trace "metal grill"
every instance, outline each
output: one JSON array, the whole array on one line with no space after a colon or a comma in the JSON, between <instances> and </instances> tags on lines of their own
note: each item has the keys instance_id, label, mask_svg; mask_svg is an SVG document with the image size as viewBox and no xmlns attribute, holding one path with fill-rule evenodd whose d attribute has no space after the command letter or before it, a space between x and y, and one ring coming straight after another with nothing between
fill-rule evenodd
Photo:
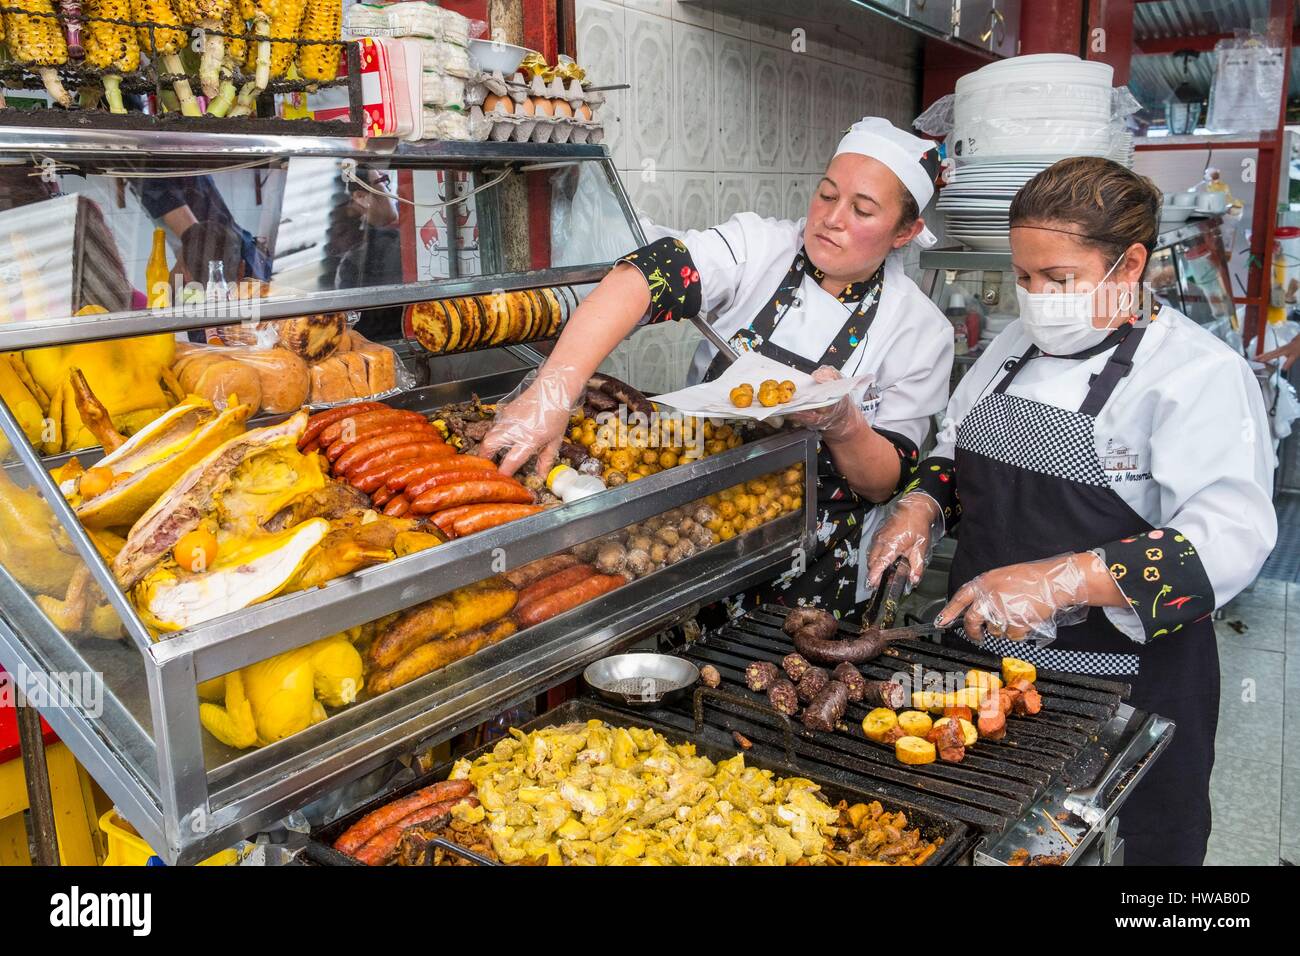
<instances>
[{"instance_id":1,"label":"metal grill","mask_svg":"<svg viewBox=\"0 0 1300 956\"><path fill-rule=\"evenodd\" d=\"M753 661L779 662L794 649L791 639L781 630L786 609L766 605L711 634L682 651L696 666L711 664L721 673L726 694L706 694L701 732L721 741L737 731L753 743L756 751L777 755L792 747L800 768L883 798L906 801L992 832L1001 831L1026 814L1054 781L1082 787L1092 780L1110 755L1103 749L1090 746L1128 693L1128 685L1086 676L1040 671L1037 686L1043 696L1043 710L1033 717L1008 717L1006 737L1000 741L981 740L960 764L935 763L918 767L899 764L891 747L867 740L858 728L869 707L851 703L844 719L848 729L829 734L812 732L772 711L763 695L746 690L744 668ZM871 680L887 680L904 672L917 688L916 671L953 673L975 668L999 670L998 658L921 641L903 641L891 645L880 657L858 668ZM643 713L653 720L686 730L695 730L695 716L688 702Z\"/></svg>"}]
</instances>

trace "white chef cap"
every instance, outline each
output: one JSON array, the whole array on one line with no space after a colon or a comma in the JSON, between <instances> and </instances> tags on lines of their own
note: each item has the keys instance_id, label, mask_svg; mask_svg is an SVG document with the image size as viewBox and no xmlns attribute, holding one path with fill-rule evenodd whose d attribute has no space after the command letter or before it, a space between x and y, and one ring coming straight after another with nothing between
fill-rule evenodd
<instances>
[{"instance_id":1,"label":"white chef cap","mask_svg":"<svg viewBox=\"0 0 1300 956\"><path fill-rule=\"evenodd\" d=\"M939 166L937 145L934 141L918 137L899 129L886 119L879 117L865 117L852 125L840 142L834 154L851 153L863 155L877 160L885 165L894 173L917 202L918 209L924 209L933 196L935 179ZM928 228L923 228L914 241L924 249L936 244L936 238Z\"/></svg>"}]
</instances>

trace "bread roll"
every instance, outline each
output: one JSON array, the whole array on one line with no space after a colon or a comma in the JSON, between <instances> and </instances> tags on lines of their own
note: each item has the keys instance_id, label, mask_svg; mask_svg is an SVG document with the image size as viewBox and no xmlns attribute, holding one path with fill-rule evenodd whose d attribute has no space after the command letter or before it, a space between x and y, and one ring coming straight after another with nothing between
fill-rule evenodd
<instances>
[{"instance_id":1,"label":"bread roll","mask_svg":"<svg viewBox=\"0 0 1300 956\"><path fill-rule=\"evenodd\" d=\"M311 382L310 402L320 404L341 402L354 397L351 390L347 370L343 364L341 355L337 354L321 362L308 366Z\"/></svg>"},{"instance_id":2,"label":"bread roll","mask_svg":"<svg viewBox=\"0 0 1300 956\"><path fill-rule=\"evenodd\" d=\"M228 358L206 364L190 391L221 407L229 405L231 396L238 398L238 403L251 405L255 410L260 409L262 400L261 380L257 372L248 364Z\"/></svg>"},{"instance_id":3,"label":"bread roll","mask_svg":"<svg viewBox=\"0 0 1300 956\"><path fill-rule=\"evenodd\" d=\"M361 356L365 363L369 388L368 395L374 395L386 392L396 387L396 356L392 349L370 342L354 330L346 337L351 350Z\"/></svg>"},{"instance_id":4,"label":"bread roll","mask_svg":"<svg viewBox=\"0 0 1300 956\"><path fill-rule=\"evenodd\" d=\"M249 350L248 355L240 360L251 366L258 374L261 388L262 410L273 413L282 413L295 411L308 401L311 382L307 363L297 355L283 347L263 350Z\"/></svg>"},{"instance_id":5,"label":"bread roll","mask_svg":"<svg viewBox=\"0 0 1300 956\"><path fill-rule=\"evenodd\" d=\"M366 363L362 355L354 351L350 351L336 356L342 363L347 373L349 385L353 397L364 398L371 394L369 386Z\"/></svg>"}]
</instances>

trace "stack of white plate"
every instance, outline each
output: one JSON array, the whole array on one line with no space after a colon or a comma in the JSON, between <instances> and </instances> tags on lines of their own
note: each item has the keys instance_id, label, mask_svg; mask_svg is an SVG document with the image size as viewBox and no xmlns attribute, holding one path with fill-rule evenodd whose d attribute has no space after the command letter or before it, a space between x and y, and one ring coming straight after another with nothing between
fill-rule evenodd
<instances>
[{"instance_id":1,"label":"stack of white plate","mask_svg":"<svg viewBox=\"0 0 1300 956\"><path fill-rule=\"evenodd\" d=\"M954 107L954 127L948 141L958 165L1016 161L1052 161L1069 156L1125 154L1111 127L1111 84L1114 72L1110 65L1065 54L1042 54L1005 59L990 64L957 80Z\"/></svg>"},{"instance_id":2,"label":"stack of white plate","mask_svg":"<svg viewBox=\"0 0 1300 956\"><path fill-rule=\"evenodd\" d=\"M1009 207L1017 191L1031 178L1051 164L1044 161L1006 161L1008 162L960 166L950 176L950 182L940 192L936 207L942 213L946 236L978 251L1009 251Z\"/></svg>"}]
</instances>

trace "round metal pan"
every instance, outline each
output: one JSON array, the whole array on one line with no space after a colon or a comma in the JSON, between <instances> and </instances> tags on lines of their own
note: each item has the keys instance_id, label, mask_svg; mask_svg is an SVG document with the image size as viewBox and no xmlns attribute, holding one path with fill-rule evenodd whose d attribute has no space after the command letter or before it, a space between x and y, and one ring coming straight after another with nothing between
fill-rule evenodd
<instances>
[{"instance_id":1,"label":"round metal pan","mask_svg":"<svg viewBox=\"0 0 1300 956\"><path fill-rule=\"evenodd\" d=\"M634 706L648 706L671 702L685 695L699 679L699 670L693 663L680 657L651 653L630 653L608 657L595 662L586 668L583 675L588 686L600 697L615 703Z\"/></svg>"}]
</instances>

